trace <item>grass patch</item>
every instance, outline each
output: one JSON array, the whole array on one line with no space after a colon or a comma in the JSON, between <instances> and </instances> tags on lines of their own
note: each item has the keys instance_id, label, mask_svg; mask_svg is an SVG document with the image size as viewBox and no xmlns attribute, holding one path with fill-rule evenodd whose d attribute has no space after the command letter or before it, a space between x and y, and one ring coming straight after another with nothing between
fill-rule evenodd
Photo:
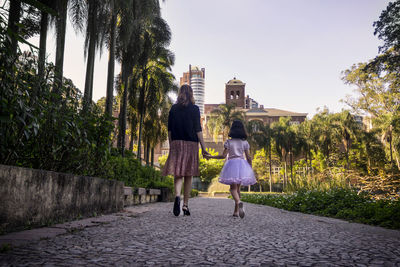
<instances>
[{"instance_id":1,"label":"grass patch","mask_svg":"<svg viewBox=\"0 0 400 267\"><path fill-rule=\"evenodd\" d=\"M300 190L294 194L260 193L242 193L242 201L258 204L266 205L287 210L336 218L394 229L400 229L400 200L375 200L366 194L358 194L356 190L336 188L324 191L312 190Z\"/></svg>"}]
</instances>

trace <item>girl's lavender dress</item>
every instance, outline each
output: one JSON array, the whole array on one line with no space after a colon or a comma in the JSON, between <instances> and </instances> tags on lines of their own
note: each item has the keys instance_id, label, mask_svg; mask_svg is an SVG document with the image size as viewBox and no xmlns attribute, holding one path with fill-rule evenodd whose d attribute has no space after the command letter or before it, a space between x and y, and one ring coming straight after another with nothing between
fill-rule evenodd
<instances>
[{"instance_id":1,"label":"girl's lavender dress","mask_svg":"<svg viewBox=\"0 0 400 267\"><path fill-rule=\"evenodd\" d=\"M229 185L234 184L240 184L245 186L252 185L256 183L255 175L249 163L245 160L243 155L244 151L249 149L249 145L247 141L235 138L226 141L224 145L225 148L228 149L228 160L226 161L219 178L219 182L225 184Z\"/></svg>"}]
</instances>

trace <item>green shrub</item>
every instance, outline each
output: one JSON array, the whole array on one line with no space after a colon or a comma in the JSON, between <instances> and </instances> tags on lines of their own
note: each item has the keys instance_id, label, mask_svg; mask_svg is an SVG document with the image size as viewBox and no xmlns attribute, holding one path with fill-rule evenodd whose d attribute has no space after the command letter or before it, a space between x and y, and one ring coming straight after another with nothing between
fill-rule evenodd
<instances>
[{"instance_id":1,"label":"green shrub","mask_svg":"<svg viewBox=\"0 0 400 267\"><path fill-rule=\"evenodd\" d=\"M109 156L109 149L111 141L110 134L113 127L112 119L107 117L94 104L88 111L82 112L82 94L79 89L75 87L71 80L64 78L63 83L57 90L53 87L54 79L54 66L50 64L46 65L45 74L45 79L40 79L36 73L37 65L37 57L34 53L26 52L17 54L17 58L11 59L3 42L0 46L0 142L0 164L18 166L84 175L99 176L104 172L105 164Z\"/></svg>"},{"instance_id":2,"label":"green shrub","mask_svg":"<svg viewBox=\"0 0 400 267\"><path fill-rule=\"evenodd\" d=\"M270 194L248 193L242 193L242 201L258 204L267 205L287 210L338 218L357 222L380 226L388 228L400 229L400 200L374 200L366 194L350 189L344 189L339 188L324 191L312 190L308 191L302 190L292 194Z\"/></svg>"},{"instance_id":3,"label":"green shrub","mask_svg":"<svg viewBox=\"0 0 400 267\"><path fill-rule=\"evenodd\" d=\"M160 171L156 170L152 167L148 166L142 166L140 162L132 155L128 155L125 157L118 155L111 156L107 164L107 171L103 177L109 179L113 179L118 180L124 182L126 186L136 187L151 188L160 188L167 187L173 190L173 177L166 177L162 176Z\"/></svg>"},{"instance_id":4,"label":"green shrub","mask_svg":"<svg viewBox=\"0 0 400 267\"><path fill-rule=\"evenodd\" d=\"M193 197L197 197L199 193L199 191L195 189L192 189L191 192L190 196Z\"/></svg>"}]
</instances>

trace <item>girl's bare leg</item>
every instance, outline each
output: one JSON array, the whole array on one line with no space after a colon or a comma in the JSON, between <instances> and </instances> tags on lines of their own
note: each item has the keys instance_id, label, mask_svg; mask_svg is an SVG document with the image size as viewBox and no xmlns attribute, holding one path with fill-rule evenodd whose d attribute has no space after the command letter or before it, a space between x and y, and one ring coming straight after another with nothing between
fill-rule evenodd
<instances>
[{"instance_id":1,"label":"girl's bare leg","mask_svg":"<svg viewBox=\"0 0 400 267\"><path fill-rule=\"evenodd\" d=\"M233 198L235 202L234 216L238 216L239 214L239 207L238 207L240 200L237 187L239 186L236 184L232 184L230 187L230 191Z\"/></svg>"}]
</instances>

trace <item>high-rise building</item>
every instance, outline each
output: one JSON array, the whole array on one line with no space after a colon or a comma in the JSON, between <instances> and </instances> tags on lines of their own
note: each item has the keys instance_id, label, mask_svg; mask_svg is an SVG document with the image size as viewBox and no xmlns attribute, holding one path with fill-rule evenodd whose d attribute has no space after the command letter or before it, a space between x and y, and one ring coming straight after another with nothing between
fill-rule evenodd
<instances>
[{"instance_id":1,"label":"high-rise building","mask_svg":"<svg viewBox=\"0 0 400 267\"><path fill-rule=\"evenodd\" d=\"M184 73L183 72L183 77L180 78L180 85L187 84L191 86L193 90L193 93L196 105L198 105L200 110L200 112L203 116L204 112L204 108L205 86L205 68L203 68L199 69L198 67L189 65L189 71Z\"/></svg>"}]
</instances>

